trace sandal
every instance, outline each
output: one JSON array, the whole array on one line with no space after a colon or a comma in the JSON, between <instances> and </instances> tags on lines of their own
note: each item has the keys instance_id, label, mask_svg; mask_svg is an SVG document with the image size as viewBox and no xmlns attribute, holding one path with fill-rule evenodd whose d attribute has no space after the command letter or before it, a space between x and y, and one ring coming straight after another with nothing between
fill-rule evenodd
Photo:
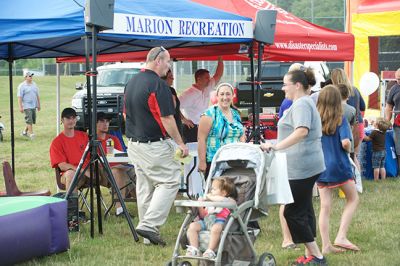
<instances>
[{"instance_id":1,"label":"sandal","mask_svg":"<svg viewBox=\"0 0 400 266\"><path fill-rule=\"evenodd\" d=\"M216 258L216 254L213 250L209 249L207 249L203 254L203 258L211 259L215 259Z\"/></svg>"},{"instance_id":2,"label":"sandal","mask_svg":"<svg viewBox=\"0 0 400 266\"><path fill-rule=\"evenodd\" d=\"M188 245L187 246L186 256L196 257L200 256L200 250L199 252L198 248Z\"/></svg>"}]
</instances>

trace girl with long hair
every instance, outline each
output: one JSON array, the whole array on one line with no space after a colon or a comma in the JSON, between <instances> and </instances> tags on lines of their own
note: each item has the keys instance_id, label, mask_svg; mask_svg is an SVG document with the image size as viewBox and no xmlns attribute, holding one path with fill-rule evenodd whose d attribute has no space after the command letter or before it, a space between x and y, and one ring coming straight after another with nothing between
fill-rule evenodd
<instances>
[{"instance_id":1,"label":"girl with long hair","mask_svg":"<svg viewBox=\"0 0 400 266\"><path fill-rule=\"evenodd\" d=\"M358 203L358 196L354 180L353 170L350 162L349 155L351 147L351 131L347 119L343 116L342 99L339 89L333 85L328 85L322 89L318 98L317 107L321 117L322 129L322 145L326 169L319 177L317 181L321 203L319 219L319 228L322 241L322 253L324 254L341 252L344 249L355 251L361 250L357 246L350 242L347 237L347 232L354 213L356 211ZM332 207L332 192L335 188L341 188L346 196L346 203L342 215L339 229L333 245L330 240L329 235L330 214Z\"/></svg>"},{"instance_id":2,"label":"girl with long hair","mask_svg":"<svg viewBox=\"0 0 400 266\"><path fill-rule=\"evenodd\" d=\"M366 107L365 103L359 91L356 87L352 86L344 70L340 68L332 69L331 75L332 85L344 84L348 87L350 94L346 103L352 106L356 109L356 113L357 123L354 128L353 133L354 153L351 153L351 157L354 161L358 168L361 172L360 164L356 155L359 153L361 142L364 137L364 128L363 117L362 112L364 112Z\"/></svg>"}]
</instances>

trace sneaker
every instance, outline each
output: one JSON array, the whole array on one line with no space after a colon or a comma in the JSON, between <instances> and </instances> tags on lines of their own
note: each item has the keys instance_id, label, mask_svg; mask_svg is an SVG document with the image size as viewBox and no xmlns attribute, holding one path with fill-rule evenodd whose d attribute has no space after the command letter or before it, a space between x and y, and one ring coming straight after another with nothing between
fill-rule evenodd
<instances>
[{"instance_id":1,"label":"sneaker","mask_svg":"<svg viewBox=\"0 0 400 266\"><path fill-rule=\"evenodd\" d=\"M21 136L28 137L28 135L26 131L22 131L21 134Z\"/></svg>"},{"instance_id":2,"label":"sneaker","mask_svg":"<svg viewBox=\"0 0 400 266\"><path fill-rule=\"evenodd\" d=\"M200 256L200 250L199 252L198 248L188 245L187 244L187 248L186 255L184 256L196 257Z\"/></svg>"},{"instance_id":3,"label":"sneaker","mask_svg":"<svg viewBox=\"0 0 400 266\"><path fill-rule=\"evenodd\" d=\"M116 214L116 217L121 218L126 218L124 212L119 212L121 213ZM133 218L134 220L134 216L130 213L128 211L128 214L132 220Z\"/></svg>"},{"instance_id":4,"label":"sneaker","mask_svg":"<svg viewBox=\"0 0 400 266\"><path fill-rule=\"evenodd\" d=\"M213 250L209 249L208 249L204 252L202 257L205 258L210 259L214 259L216 258L216 254Z\"/></svg>"},{"instance_id":5,"label":"sneaker","mask_svg":"<svg viewBox=\"0 0 400 266\"><path fill-rule=\"evenodd\" d=\"M324 257L320 259L314 256L310 256L308 257L302 256L297 259L295 264L293 264L297 266L306 265L313 265L326 266L328 265L326 260L325 257Z\"/></svg>"},{"instance_id":6,"label":"sneaker","mask_svg":"<svg viewBox=\"0 0 400 266\"><path fill-rule=\"evenodd\" d=\"M117 209L116 207L116 216L123 215L123 208L122 207L118 207Z\"/></svg>"},{"instance_id":7,"label":"sneaker","mask_svg":"<svg viewBox=\"0 0 400 266\"><path fill-rule=\"evenodd\" d=\"M295 264L300 263L302 263L307 260L307 258L304 254L303 256L298 257L295 262Z\"/></svg>"},{"instance_id":8,"label":"sneaker","mask_svg":"<svg viewBox=\"0 0 400 266\"><path fill-rule=\"evenodd\" d=\"M154 232L146 230L138 229L136 229L137 234L143 237L144 238L146 238L154 245L166 246L166 242L163 240L159 234L159 233Z\"/></svg>"},{"instance_id":9,"label":"sneaker","mask_svg":"<svg viewBox=\"0 0 400 266\"><path fill-rule=\"evenodd\" d=\"M35 136L33 133L29 135L29 138L32 140L34 140Z\"/></svg>"}]
</instances>

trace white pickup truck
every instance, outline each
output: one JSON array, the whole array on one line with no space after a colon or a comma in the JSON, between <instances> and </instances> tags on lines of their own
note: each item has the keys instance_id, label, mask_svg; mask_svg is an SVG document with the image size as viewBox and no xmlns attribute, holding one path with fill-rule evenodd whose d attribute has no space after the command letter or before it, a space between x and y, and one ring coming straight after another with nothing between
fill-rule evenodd
<instances>
[{"instance_id":1,"label":"white pickup truck","mask_svg":"<svg viewBox=\"0 0 400 266\"><path fill-rule=\"evenodd\" d=\"M110 125L110 129L121 129L124 133L124 120L122 115L123 107L123 100L124 88L128 81L145 66L141 63L115 63L101 66L97 68L98 73L97 80L97 112L104 112L111 115L112 119ZM88 120L87 97L87 90L85 85L81 84L77 84L76 89L79 90L72 98L72 106L76 111L79 118L77 125L77 129L84 130L88 128L89 124Z\"/></svg>"}]
</instances>

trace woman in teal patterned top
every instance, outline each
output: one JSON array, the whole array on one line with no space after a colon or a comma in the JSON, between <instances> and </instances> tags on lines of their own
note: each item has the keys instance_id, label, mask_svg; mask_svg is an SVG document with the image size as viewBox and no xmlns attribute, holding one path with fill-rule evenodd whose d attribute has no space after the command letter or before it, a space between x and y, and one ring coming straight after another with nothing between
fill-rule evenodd
<instances>
[{"instance_id":1,"label":"woman in teal patterned top","mask_svg":"<svg viewBox=\"0 0 400 266\"><path fill-rule=\"evenodd\" d=\"M199 122L198 137L198 153L199 163L198 170L204 173L206 178L213 158L218 149L225 144L245 141L244 127L241 123L241 119L238 110L233 107L232 102L234 94L232 85L228 83L223 83L218 86L216 91L218 100L217 104L208 108L203 114Z\"/></svg>"}]
</instances>

